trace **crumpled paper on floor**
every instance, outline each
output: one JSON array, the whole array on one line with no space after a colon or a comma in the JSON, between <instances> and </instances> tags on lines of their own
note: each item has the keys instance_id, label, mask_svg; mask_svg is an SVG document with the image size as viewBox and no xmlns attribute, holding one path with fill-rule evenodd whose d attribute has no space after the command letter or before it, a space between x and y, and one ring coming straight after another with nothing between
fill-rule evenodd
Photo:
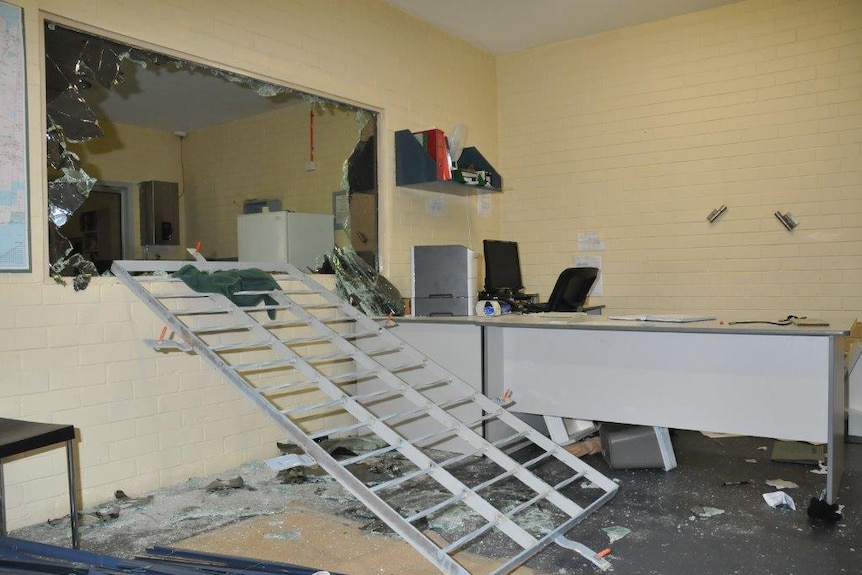
<instances>
[{"instance_id":1,"label":"crumpled paper on floor","mask_svg":"<svg viewBox=\"0 0 862 575\"><path fill-rule=\"evenodd\" d=\"M773 508L787 508L792 510L796 510L795 502L793 500L788 494L782 491L777 491L769 493L764 493L763 496L764 500Z\"/></svg>"}]
</instances>

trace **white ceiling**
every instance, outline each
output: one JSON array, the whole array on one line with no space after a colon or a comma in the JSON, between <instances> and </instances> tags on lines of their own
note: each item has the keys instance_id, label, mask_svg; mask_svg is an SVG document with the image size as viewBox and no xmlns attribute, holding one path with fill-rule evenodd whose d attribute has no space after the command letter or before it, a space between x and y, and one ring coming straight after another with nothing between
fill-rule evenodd
<instances>
[{"instance_id":1,"label":"white ceiling","mask_svg":"<svg viewBox=\"0 0 862 575\"><path fill-rule=\"evenodd\" d=\"M272 97L263 97L253 90L240 84L215 76L200 69L175 69L170 66L144 68L128 60L122 63L125 82L107 91L96 83L84 93L86 101L100 118L107 118L116 123L135 125L168 132L190 132L299 103L301 99L284 94Z\"/></svg>"},{"instance_id":2,"label":"white ceiling","mask_svg":"<svg viewBox=\"0 0 862 575\"><path fill-rule=\"evenodd\" d=\"M571 39L681 15L736 2L740 0L383 0L389 4L452 35L495 54L505 54Z\"/></svg>"},{"instance_id":3,"label":"white ceiling","mask_svg":"<svg viewBox=\"0 0 862 575\"><path fill-rule=\"evenodd\" d=\"M450 34L495 54L503 54L701 10L731 3L739 0L383 0L389 4ZM95 85L84 96L98 116L117 122L173 132L189 132L272 110L301 101L284 96L264 98L253 90L199 70L175 70L169 67L143 68L127 60L123 63L126 83L107 92Z\"/></svg>"}]
</instances>

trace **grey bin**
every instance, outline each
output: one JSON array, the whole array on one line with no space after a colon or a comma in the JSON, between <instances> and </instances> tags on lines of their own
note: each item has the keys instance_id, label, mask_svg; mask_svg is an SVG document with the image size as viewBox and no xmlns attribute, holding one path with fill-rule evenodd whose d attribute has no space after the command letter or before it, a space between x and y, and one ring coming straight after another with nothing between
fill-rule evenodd
<instances>
[{"instance_id":1,"label":"grey bin","mask_svg":"<svg viewBox=\"0 0 862 575\"><path fill-rule=\"evenodd\" d=\"M658 437L653 427L643 426L625 427L604 425L600 433L603 457L612 469L643 468L665 468Z\"/></svg>"}]
</instances>

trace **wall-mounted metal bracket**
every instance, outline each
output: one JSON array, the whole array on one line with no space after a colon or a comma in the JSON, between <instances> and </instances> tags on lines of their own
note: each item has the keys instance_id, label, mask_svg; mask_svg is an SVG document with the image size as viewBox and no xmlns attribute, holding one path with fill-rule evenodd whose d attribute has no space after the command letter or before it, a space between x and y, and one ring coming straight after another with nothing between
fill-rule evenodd
<instances>
[{"instance_id":1,"label":"wall-mounted metal bracket","mask_svg":"<svg viewBox=\"0 0 862 575\"><path fill-rule=\"evenodd\" d=\"M776 211L774 215L782 224L788 231L792 231L799 223L795 216L789 212L783 215L780 211Z\"/></svg>"},{"instance_id":2,"label":"wall-mounted metal bracket","mask_svg":"<svg viewBox=\"0 0 862 575\"><path fill-rule=\"evenodd\" d=\"M719 208L713 209L707 217L707 222L713 223L727 211L727 206L722 204Z\"/></svg>"}]
</instances>

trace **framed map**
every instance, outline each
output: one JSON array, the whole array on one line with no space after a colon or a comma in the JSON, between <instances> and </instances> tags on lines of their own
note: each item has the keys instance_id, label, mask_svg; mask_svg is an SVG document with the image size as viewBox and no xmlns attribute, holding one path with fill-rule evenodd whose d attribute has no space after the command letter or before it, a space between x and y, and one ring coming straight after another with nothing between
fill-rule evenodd
<instances>
[{"instance_id":1,"label":"framed map","mask_svg":"<svg viewBox=\"0 0 862 575\"><path fill-rule=\"evenodd\" d=\"M22 9L0 0L0 271L31 271L30 249L28 171L27 155L26 88Z\"/></svg>"}]
</instances>

